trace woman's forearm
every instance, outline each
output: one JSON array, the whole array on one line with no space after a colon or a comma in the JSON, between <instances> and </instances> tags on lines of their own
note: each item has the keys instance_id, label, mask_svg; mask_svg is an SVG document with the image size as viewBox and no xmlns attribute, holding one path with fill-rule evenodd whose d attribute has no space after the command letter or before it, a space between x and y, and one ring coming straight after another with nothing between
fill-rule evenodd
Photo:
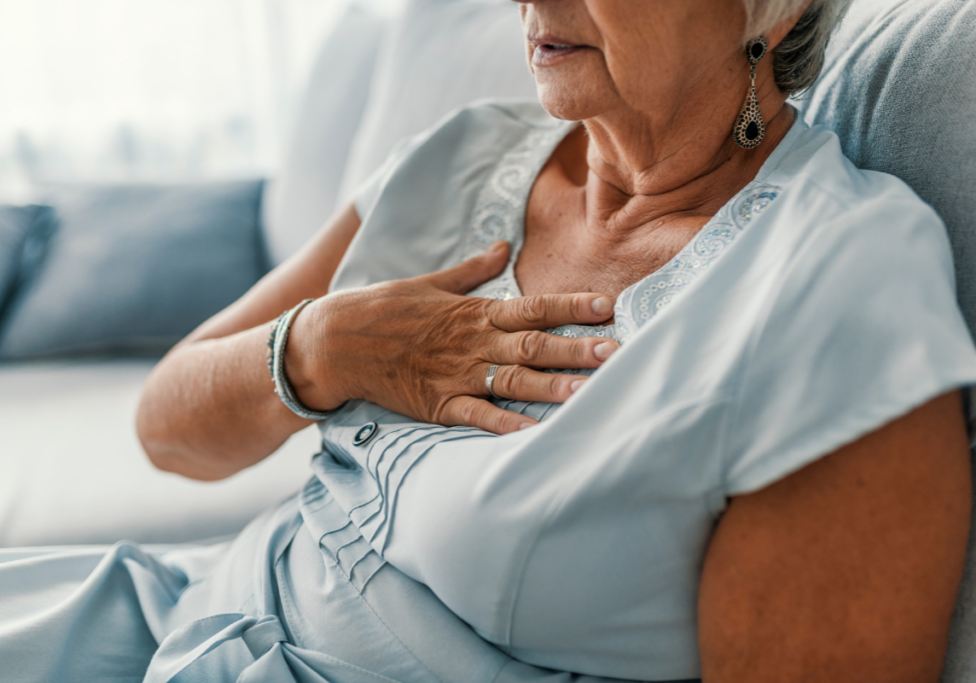
<instances>
[{"instance_id":1,"label":"woman's forearm","mask_svg":"<svg viewBox=\"0 0 976 683\"><path fill-rule=\"evenodd\" d=\"M246 295L196 329L160 362L145 386L137 414L137 433L151 461L159 468L193 478L211 480L227 477L263 459L309 422L291 413L276 396L266 364L267 340L272 319L307 297L322 297L360 224L355 208L350 204L296 255L264 277ZM301 333L292 331L297 342Z\"/></svg>"},{"instance_id":2,"label":"woman's forearm","mask_svg":"<svg viewBox=\"0 0 976 683\"><path fill-rule=\"evenodd\" d=\"M260 461L281 446L290 436L311 423L289 412L276 395L265 363L269 323L227 337L189 342L176 347L154 370L145 387L137 416L137 432L149 458L157 468L201 480L214 480L224 478Z\"/></svg>"}]
</instances>

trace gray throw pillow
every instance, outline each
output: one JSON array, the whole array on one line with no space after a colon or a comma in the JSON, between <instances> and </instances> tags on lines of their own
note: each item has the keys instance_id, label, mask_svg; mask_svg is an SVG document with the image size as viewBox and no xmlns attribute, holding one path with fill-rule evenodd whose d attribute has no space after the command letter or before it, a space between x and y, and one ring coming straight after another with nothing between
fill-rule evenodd
<instances>
[{"instance_id":1,"label":"gray throw pillow","mask_svg":"<svg viewBox=\"0 0 976 683\"><path fill-rule=\"evenodd\" d=\"M50 239L43 263L17 291L0 332L0 360L86 354L161 354L206 319L237 299L266 272L266 257L259 221L262 181L233 182L185 185L124 185L63 187L50 191L47 198L55 213L56 231Z\"/></svg>"}]
</instances>

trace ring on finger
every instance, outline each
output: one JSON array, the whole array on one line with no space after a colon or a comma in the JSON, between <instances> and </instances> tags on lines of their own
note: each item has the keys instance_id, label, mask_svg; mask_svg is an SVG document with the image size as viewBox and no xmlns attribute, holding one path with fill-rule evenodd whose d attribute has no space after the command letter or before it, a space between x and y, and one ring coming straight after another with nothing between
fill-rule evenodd
<instances>
[{"instance_id":1,"label":"ring on finger","mask_svg":"<svg viewBox=\"0 0 976 683\"><path fill-rule=\"evenodd\" d=\"M499 369L499 365L493 365L488 368L485 380L485 384L488 394L495 399L502 398L493 391L493 382Z\"/></svg>"}]
</instances>

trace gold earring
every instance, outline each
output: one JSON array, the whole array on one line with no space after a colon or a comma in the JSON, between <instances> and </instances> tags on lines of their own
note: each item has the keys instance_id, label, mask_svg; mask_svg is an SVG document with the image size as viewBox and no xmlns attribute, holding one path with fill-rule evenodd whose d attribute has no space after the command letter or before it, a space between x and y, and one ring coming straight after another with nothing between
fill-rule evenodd
<instances>
[{"instance_id":1,"label":"gold earring","mask_svg":"<svg viewBox=\"0 0 976 683\"><path fill-rule=\"evenodd\" d=\"M736 121L733 131L733 138L737 145L745 149L752 149L758 146L764 138L765 128L762 118L755 89L756 67L760 60L765 56L768 46L767 41L762 35L749 41L746 46L746 55L751 65L750 78L751 84L745 101Z\"/></svg>"}]
</instances>

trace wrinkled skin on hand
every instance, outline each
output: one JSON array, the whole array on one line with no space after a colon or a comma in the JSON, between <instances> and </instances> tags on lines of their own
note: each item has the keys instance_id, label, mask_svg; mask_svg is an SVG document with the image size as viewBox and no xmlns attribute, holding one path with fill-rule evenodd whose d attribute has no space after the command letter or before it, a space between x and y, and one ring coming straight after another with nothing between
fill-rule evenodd
<instances>
[{"instance_id":1,"label":"wrinkled skin on hand","mask_svg":"<svg viewBox=\"0 0 976 683\"><path fill-rule=\"evenodd\" d=\"M450 426L466 425L503 435L535 424L533 419L497 408L487 400L485 378L490 365L501 366L492 387L497 396L527 401L564 402L585 380L584 376L539 371L544 368L568 369L597 367L618 348L615 342L599 338L566 339L541 330L567 324L593 325L607 321L613 314L613 300L601 294L568 294L533 296L502 302L463 295L498 274L504 267L509 252L506 243L497 243L484 254L443 272L334 293L314 301L294 320L286 354L286 371L300 398L307 406L321 410L333 409L349 399L364 399L418 420Z\"/></svg>"}]
</instances>

